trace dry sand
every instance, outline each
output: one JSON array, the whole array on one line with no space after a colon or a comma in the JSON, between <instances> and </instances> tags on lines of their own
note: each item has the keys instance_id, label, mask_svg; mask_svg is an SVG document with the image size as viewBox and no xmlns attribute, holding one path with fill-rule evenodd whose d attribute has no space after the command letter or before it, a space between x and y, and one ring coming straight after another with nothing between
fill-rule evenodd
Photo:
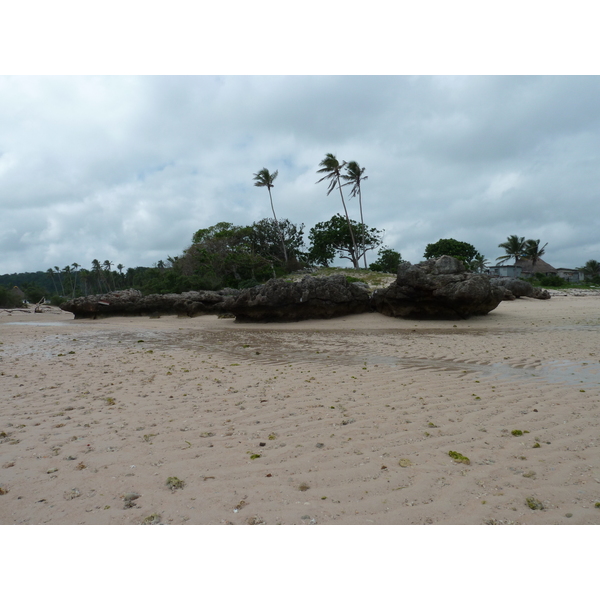
<instances>
[{"instance_id":1,"label":"dry sand","mask_svg":"<svg viewBox=\"0 0 600 600\"><path fill-rule=\"evenodd\" d=\"M403 321L372 314L330 320L271 325L244 325L213 317L112 318L96 321L78 320L58 311L39 314L0 310L0 524L331 524L595 524L600 522L600 394L600 297L565 297L544 301L525 299L503 303L489 315L464 321ZM169 489L168 477L184 481L183 489ZM468 457L470 464L454 461L449 451Z\"/></svg>"}]
</instances>

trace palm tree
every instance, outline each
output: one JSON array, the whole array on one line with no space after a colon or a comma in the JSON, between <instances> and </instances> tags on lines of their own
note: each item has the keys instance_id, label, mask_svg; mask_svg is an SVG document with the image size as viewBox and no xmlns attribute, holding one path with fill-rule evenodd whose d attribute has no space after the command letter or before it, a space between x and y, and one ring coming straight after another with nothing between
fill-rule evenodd
<instances>
[{"instance_id":1,"label":"palm tree","mask_svg":"<svg viewBox=\"0 0 600 600\"><path fill-rule=\"evenodd\" d=\"M358 194L362 229L362 245L364 264L364 268L367 269L367 264L365 242L365 230L362 206L361 181L368 179L368 176L362 176L366 168L361 168L356 161L350 161L346 166L346 174L342 175L342 178L347 181L346 185L352 184L351 196L354 197Z\"/></svg>"},{"instance_id":2,"label":"palm tree","mask_svg":"<svg viewBox=\"0 0 600 600\"><path fill-rule=\"evenodd\" d=\"M484 273L489 265L489 261L482 255L478 252L468 265L469 270L478 273Z\"/></svg>"},{"instance_id":3,"label":"palm tree","mask_svg":"<svg viewBox=\"0 0 600 600\"><path fill-rule=\"evenodd\" d=\"M71 269L69 265L66 265L62 270L65 276L65 280L67 287L67 291L69 288L69 284L71 287L71 293L73 289L73 285L71 277Z\"/></svg>"},{"instance_id":4,"label":"palm tree","mask_svg":"<svg viewBox=\"0 0 600 600\"><path fill-rule=\"evenodd\" d=\"M587 261L584 267L580 269L583 272L586 279L593 279L600 276L600 263L597 261L592 259Z\"/></svg>"},{"instance_id":5,"label":"palm tree","mask_svg":"<svg viewBox=\"0 0 600 600\"><path fill-rule=\"evenodd\" d=\"M54 279L54 270L51 268L49 268L46 272L46 273L50 278L53 284L55 291L56 295L58 295L58 290L56 286L56 283Z\"/></svg>"},{"instance_id":6,"label":"palm tree","mask_svg":"<svg viewBox=\"0 0 600 600\"><path fill-rule=\"evenodd\" d=\"M75 295L75 290L77 283L77 276L78 272L77 270L81 265L75 262L70 265L73 267L75 276L73 287L73 298Z\"/></svg>"},{"instance_id":7,"label":"palm tree","mask_svg":"<svg viewBox=\"0 0 600 600\"><path fill-rule=\"evenodd\" d=\"M80 269L79 271L80 281L83 285L83 295L87 297L88 293L87 282L91 275L91 272L85 269Z\"/></svg>"},{"instance_id":8,"label":"palm tree","mask_svg":"<svg viewBox=\"0 0 600 600\"><path fill-rule=\"evenodd\" d=\"M120 263L116 265L116 267L119 272L120 289L121 288L123 287L124 279L123 273L124 265Z\"/></svg>"},{"instance_id":9,"label":"palm tree","mask_svg":"<svg viewBox=\"0 0 600 600\"><path fill-rule=\"evenodd\" d=\"M61 287L63 297L65 295L64 290L63 284L62 280L60 276L61 271L59 267L58 266L54 266L54 269L58 277L59 282Z\"/></svg>"},{"instance_id":10,"label":"palm tree","mask_svg":"<svg viewBox=\"0 0 600 600\"><path fill-rule=\"evenodd\" d=\"M271 189L274 185L273 182L278 175L278 170L271 174L267 168L264 168L254 174L255 187L267 187L269 193L270 201L275 223L280 235L284 257L285 262L287 265L288 260L284 237L275 212L272 198Z\"/></svg>"},{"instance_id":11,"label":"palm tree","mask_svg":"<svg viewBox=\"0 0 600 600\"><path fill-rule=\"evenodd\" d=\"M112 281L113 287L114 288L115 287L114 282L114 277L113 279L112 274L111 267L112 267L114 263L109 260L104 260L103 264L106 274L107 272L110 276ZM106 280L109 291L111 291L108 279L106 276Z\"/></svg>"},{"instance_id":12,"label":"palm tree","mask_svg":"<svg viewBox=\"0 0 600 600\"><path fill-rule=\"evenodd\" d=\"M506 254L495 259L503 262L511 258L515 258L515 264L525 254L526 248L525 237L519 237L516 235L510 235L506 242L501 243L498 247L504 249Z\"/></svg>"},{"instance_id":13,"label":"palm tree","mask_svg":"<svg viewBox=\"0 0 600 600\"><path fill-rule=\"evenodd\" d=\"M537 263L541 256L545 254L545 248L547 245L547 243L540 248L540 240L535 240L531 239L526 241L524 257L532 261L532 272L534 272L536 263Z\"/></svg>"},{"instance_id":14,"label":"palm tree","mask_svg":"<svg viewBox=\"0 0 600 600\"><path fill-rule=\"evenodd\" d=\"M102 293L102 270L101 265L98 259L92 259L92 271L94 274L96 282L96 293Z\"/></svg>"},{"instance_id":15,"label":"palm tree","mask_svg":"<svg viewBox=\"0 0 600 600\"><path fill-rule=\"evenodd\" d=\"M352 250L351 255L353 264L355 268L359 268L356 249L356 244L341 187L342 187L340 180L341 176L341 170L346 164L345 160L341 165L336 157L332 153L327 153L325 157L318 166L322 167L316 173L325 173L327 174L315 183L319 183L327 179L329 180L329 187L327 193L328 196L337 186L339 190L352 243Z\"/></svg>"}]
</instances>

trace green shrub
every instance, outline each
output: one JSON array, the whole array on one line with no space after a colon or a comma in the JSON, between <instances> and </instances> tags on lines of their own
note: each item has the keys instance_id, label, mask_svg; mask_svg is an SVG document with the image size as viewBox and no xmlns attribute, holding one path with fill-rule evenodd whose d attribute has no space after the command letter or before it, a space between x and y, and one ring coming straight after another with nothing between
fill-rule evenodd
<instances>
[{"instance_id":1,"label":"green shrub","mask_svg":"<svg viewBox=\"0 0 600 600\"><path fill-rule=\"evenodd\" d=\"M538 281L541 286L556 287L562 287L567 284L566 280L561 277L557 275L552 275L546 276L538 274L536 276L537 283Z\"/></svg>"},{"instance_id":2,"label":"green shrub","mask_svg":"<svg viewBox=\"0 0 600 600\"><path fill-rule=\"evenodd\" d=\"M402 260L400 253L392 249L385 247L378 250L378 259L369 265L369 270L377 272L397 273L399 265Z\"/></svg>"}]
</instances>

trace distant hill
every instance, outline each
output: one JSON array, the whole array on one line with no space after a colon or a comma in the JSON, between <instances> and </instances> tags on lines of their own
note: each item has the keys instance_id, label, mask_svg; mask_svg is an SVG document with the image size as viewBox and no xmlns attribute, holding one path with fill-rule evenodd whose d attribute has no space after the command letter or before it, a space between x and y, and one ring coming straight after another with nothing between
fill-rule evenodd
<instances>
[{"instance_id":1,"label":"distant hill","mask_svg":"<svg viewBox=\"0 0 600 600\"><path fill-rule=\"evenodd\" d=\"M21 288L26 285L33 283L45 289L48 294L54 293L54 290L47 274L43 271L18 273L0 275L0 285L10 289L14 286Z\"/></svg>"}]
</instances>

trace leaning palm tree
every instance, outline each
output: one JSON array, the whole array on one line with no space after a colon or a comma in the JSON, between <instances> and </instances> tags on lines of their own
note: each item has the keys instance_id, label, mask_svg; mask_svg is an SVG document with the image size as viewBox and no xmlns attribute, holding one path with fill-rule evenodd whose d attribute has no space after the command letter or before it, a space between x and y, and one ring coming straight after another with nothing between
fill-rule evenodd
<instances>
[{"instance_id":1,"label":"leaning palm tree","mask_svg":"<svg viewBox=\"0 0 600 600\"><path fill-rule=\"evenodd\" d=\"M342 175L342 178L348 182L343 185L352 185L351 196L354 197L358 195L362 230L362 238L361 243L364 262L364 268L367 269L367 264L365 242L365 230L362 205L361 182L369 178L363 175L365 168L361 168L356 161L350 161L346 166L346 174Z\"/></svg>"},{"instance_id":2,"label":"leaning palm tree","mask_svg":"<svg viewBox=\"0 0 600 600\"><path fill-rule=\"evenodd\" d=\"M274 181L278 175L278 170L271 174L267 168L264 168L254 174L255 187L267 187L269 193L270 201L275 223L279 233L282 245L284 260L287 266L288 260L284 237L282 230L277 219L272 199L271 188L274 187Z\"/></svg>"},{"instance_id":3,"label":"leaning palm tree","mask_svg":"<svg viewBox=\"0 0 600 600\"><path fill-rule=\"evenodd\" d=\"M515 263L525 254L526 244L524 237L519 237L516 235L512 235L508 237L507 241L498 245L498 247L505 250L506 254L495 259L503 262L514 257Z\"/></svg>"},{"instance_id":4,"label":"leaning palm tree","mask_svg":"<svg viewBox=\"0 0 600 600\"><path fill-rule=\"evenodd\" d=\"M532 272L536 271L535 270L535 266L538 261L545 252L545 248L547 245L547 243L540 248L540 240L535 240L531 239L526 241L524 257L532 261Z\"/></svg>"},{"instance_id":5,"label":"leaning palm tree","mask_svg":"<svg viewBox=\"0 0 600 600\"><path fill-rule=\"evenodd\" d=\"M345 160L341 165L336 157L332 153L327 153L325 157L318 166L322 167L316 172L327 174L315 183L319 183L327 179L329 180L329 187L327 192L327 196L337 187L339 190L352 243L351 259L355 268L359 268L355 238L342 192L342 185L340 180L341 176L341 170L346 164Z\"/></svg>"}]
</instances>

